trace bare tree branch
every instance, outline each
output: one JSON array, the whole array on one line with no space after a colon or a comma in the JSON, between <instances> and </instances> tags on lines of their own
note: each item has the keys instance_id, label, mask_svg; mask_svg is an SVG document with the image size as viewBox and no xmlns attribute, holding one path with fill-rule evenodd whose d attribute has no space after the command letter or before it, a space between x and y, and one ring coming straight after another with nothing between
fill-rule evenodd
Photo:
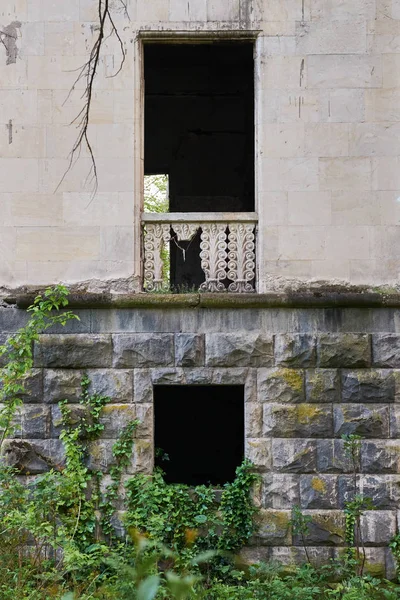
<instances>
[{"instance_id":1,"label":"bare tree branch","mask_svg":"<svg viewBox=\"0 0 400 600\"><path fill-rule=\"evenodd\" d=\"M71 88L64 103L66 103L80 81L85 80L85 87L82 97L84 104L82 108L70 125L76 124L78 131L78 136L69 155L69 164L56 189L56 192L63 182L66 176L76 163L81 154L82 147L86 146L90 156L91 166L85 182L85 186L89 181L93 184L92 197L93 200L98 188L98 172L97 165L91 141L90 140L88 131L90 120L94 89L94 84L100 62L102 48L105 41L114 34L118 41L121 54L121 58L118 69L110 77L114 77L120 73L126 60L126 53L122 39L119 33L111 12L110 4L110 0L97 0L98 4L98 15L99 23L98 34L90 52L89 58L86 63L77 69L78 75ZM129 18L127 7L125 0L119 0L125 15ZM108 25L112 28L109 35L105 35L106 29Z\"/></svg>"}]
</instances>

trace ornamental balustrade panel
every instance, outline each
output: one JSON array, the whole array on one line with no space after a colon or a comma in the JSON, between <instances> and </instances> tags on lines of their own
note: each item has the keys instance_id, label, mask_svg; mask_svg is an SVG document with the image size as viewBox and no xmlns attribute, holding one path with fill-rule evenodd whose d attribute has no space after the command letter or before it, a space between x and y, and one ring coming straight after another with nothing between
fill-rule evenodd
<instances>
[{"instance_id":1,"label":"ornamental balustrade panel","mask_svg":"<svg viewBox=\"0 0 400 600\"><path fill-rule=\"evenodd\" d=\"M165 271L169 245L172 239L190 242L200 231L200 254L201 268L204 274L204 281L200 286L199 291L208 292L255 293L256 258L255 251L255 240L257 224L257 213L142 213L144 261L144 289L148 291L164 291L170 286Z\"/></svg>"}]
</instances>

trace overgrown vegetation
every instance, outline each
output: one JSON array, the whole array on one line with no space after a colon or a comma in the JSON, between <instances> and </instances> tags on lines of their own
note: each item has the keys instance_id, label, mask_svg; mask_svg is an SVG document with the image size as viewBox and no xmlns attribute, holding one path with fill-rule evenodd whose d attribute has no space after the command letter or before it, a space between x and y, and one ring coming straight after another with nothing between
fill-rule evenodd
<instances>
[{"instance_id":1,"label":"overgrown vegetation","mask_svg":"<svg viewBox=\"0 0 400 600\"><path fill-rule=\"evenodd\" d=\"M138 474L125 481L126 471L132 457L137 420L129 423L113 446L113 465L110 470L110 482L105 488L101 485L103 474L90 469L88 460L90 444L101 436L104 427L101 418L102 411L109 399L92 391L86 374L81 381L81 396L79 404L60 403L60 424L65 457L61 464L49 466L48 472L35 476L7 466L7 442L3 446L3 461L0 469L0 600L90 600L137 600L172 599L245 600L250 599L289 600L394 600L399 598L400 586L363 574L365 554L354 552L338 562L314 569L305 543L310 520L295 506L291 523L293 532L302 538L309 563L299 568L285 569L275 562L246 566L239 558L242 547L248 543L254 533L253 517L256 510L251 498L252 488L258 478L248 460L238 467L235 480L218 491L206 486L167 485L159 469L151 475ZM9 360L1 374L3 383L1 421L4 441L13 434L16 413L26 392L26 378L32 366L32 345L41 332L56 324L63 324L76 317L69 311L57 312L67 306L67 290L59 286L37 298L29 310L30 320L0 351ZM346 507L349 546L358 548L360 543L360 519L366 507L366 499L355 494ZM347 454L353 457L355 482L359 469L359 439L354 436L345 440ZM120 518L119 501L124 485L126 497L125 535L116 535L116 526ZM395 556L400 559L399 542L397 535L391 546Z\"/></svg>"}]
</instances>

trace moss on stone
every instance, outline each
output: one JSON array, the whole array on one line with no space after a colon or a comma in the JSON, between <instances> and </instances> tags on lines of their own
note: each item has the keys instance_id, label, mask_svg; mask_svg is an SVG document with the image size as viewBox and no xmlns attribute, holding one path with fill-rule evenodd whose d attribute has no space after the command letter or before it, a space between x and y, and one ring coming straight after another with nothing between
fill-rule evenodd
<instances>
[{"instance_id":1,"label":"moss on stone","mask_svg":"<svg viewBox=\"0 0 400 600\"><path fill-rule=\"evenodd\" d=\"M317 477L313 477L311 482L311 486L313 490L318 492L321 493L326 493L326 486L325 482L321 479Z\"/></svg>"},{"instance_id":2,"label":"moss on stone","mask_svg":"<svg viewBox=\"0 0 400 600\"><path fill-rule=\"evenodd\" d=\"M303 392L303 381L302 372L298 370L294 369L279 369L276 374L276 375L280 377L295 391L299 393Z\"/></svg>"},{"instance_id":3,"label":"moss on stone","mask_svg":"<svg viewBox=\"0 0 400 600\"><path fill-rule=\"evenodd\" d=\"M379 578L384 576L385 574L385 565L383 564L377 563L373 563L367 560L366 559L364 567L365 571L365 572L369 574L373 577L377 577Z\"/></svg>"},{"instance_id":4,"label":"moss on stone","mask_svg":"<svg viewBox=\"0 0 400 600\"><path fill-rule=\"evenodd\" d=\"M297 410L297 418L299 423L303 425L309 424L311 422L319 416L321 412L320 408L318 406L307 404L300 404Z\"/></svg>"},{"instance_id":5,"label":"moss on stone","mask_svg":"<svg viewBox=\"0 0 400 600\"><path fill-rule=\"evenodd\" d=\"M132 405L126 404L119 404L117 405L113 404L109 404L104 406L102 410L102 414L111 414L114 412L123 412L131 410L132 412L133 408Z\"/></svg>"},{"instance_id":6,"label":"moss on stone","mask_svg":"<svg viewBox=\"0 0 400 600\"><path fill-rule=\"evenodd\" d=\"M318 373L315 373L314 376L309 376L308 382L312 385L312 389L310 394L310 398L317 399L324 393L325 389L324 379L322 375Z\"/></svg>"}]
</instances>

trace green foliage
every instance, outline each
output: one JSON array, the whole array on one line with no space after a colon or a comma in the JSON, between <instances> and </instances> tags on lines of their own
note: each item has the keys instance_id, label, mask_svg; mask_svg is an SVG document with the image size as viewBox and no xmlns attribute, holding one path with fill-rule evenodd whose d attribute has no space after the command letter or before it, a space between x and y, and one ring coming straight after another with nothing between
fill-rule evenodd
<instances>
[{"instance_id":1,"label":"green foliage","mask_svg":"<svg viewBox=\"0 0 400 600\"><path fill-rule=\"evenodd\" d=\"M161 175L147 175L144 179L144 211L152 213L165 213L169 212L168 183L168 175L159 174Z\"/></svg>"},{"instance_id":2,"label":"green foliage","mask_svg":"<svg viewBox=\"0 0 400 600\"><path fill-rule=\"evenodd\" d=\"M397 531L396 535L394 536L389 544L389 546L391 550L396 561L397 569L397 571L400 575L400 531Z\"/></svg>"},{"instance_id":3,"label":"green foliage","mask_svg":"<svg viewBox=\"0 0 400 600\"><path fill-rule=\"evenodd\" d=\"M129 528L133 528L157 542L166 545L180 554L183 561L193 557L199 552L214 548L223 551L236 551L248 541L254 530L253 516L256 510L251 499L252 486L258 477L253 471L251 463L246 460L237 468L234 482L225 484L223 489L220 503L216 502L215 492L211 487L199 486L193 489L184 485L166 484L160 471L156 470L152 476L144 475L136 475L127 482L127 510L126 524Z\"/></svg>"},{"instance_id":4,"label":"green foliage","mask_svg":"<svg viewBox=\"0 0 400 600\"><path fill-rule=\"evenodd\" d=\"M310 564L310 559L307 546L305 542L305 537L309 532L309 525L312 521L311 517L302 513L300 506L295 505L292 509L292 516L290 522L292 529L293 535L299 535L302 539L303 547L308 561Z\"/></svg>"},{"instance_id":5,"label":"green foliage","mask_svg":"<svg viewBox=\"0 0 400 600\"><path fill-rule=\"evenodd\" d=\"M68 289L60 284L52 288L46 289L43 295L38 295L28 310L30 317L26 326L22 328L8 339L6 344L0 347L0 355L6 358L7 363L0 373L0 402L3 406L0 411L0 449L6 437L12 435L16 427L13 421L17 410L22 404L21 396L27 393L26 386L26 379L33 366L33 343L39 340L39 335L55 325L60 324L64 327L69 320L80 319L70 311L54 312L65 308L68 304Z\"/></svg>"},{"instance_id":6,"label":"green foliage","mask_svg":"<svg viewBox=\"0 0 400 600\"><path fill-rule=\"evenodd\" d=\"M341 435L344 442L344 450L345 454L351 461L352 465L353 473L358 473L361 469L361 436L354 434Z\"/></svg>"},{"instance_id":7,"label":"green foliage","mask_svg":"<svg viewBox=\"0 0 400 600\"><path fill-rule=\"evenodd\" d=\"M158 174L160 175L147 175L144 179L144 211L151 213L165 213L169 212L168 182L168 175ZM170 292L170 250L169 245L163 244L161 251L161 256L163 267L162 278L165 292Z\"/></svg>"},{"instance_id":8,"label":"green foliage","mask_svg":"<svg viewBox=\"0 0 400 600\"><path fill-rule=\"evenodd\" d=\"M120 436L114 445L112 451L113 456L116 462L110 469L111 483L106 489L104 502L101 504L102 520L101 522L103 533L109 536L110 541L113 533L113 529L111 520L115 510L115 503L118 499L122 476L125 470L129 465L133 449L134 440L133 436L136 429L139 424L139 420L133 420L123 430Z\"/></svg>"},{"instance_id":9,"label":"green foliage","mask_svg":"<svg viewBox=\"0 0 400 600\"><path fill-rule=\"evenodd\" d=\"M346 541L349 547L348 556L349 561L355 560L357 575L362 576L364 571L366 556L361 526L361 518L367 510L374 510L375 507L371 498L365 497L358 492L358 474L361 469L361 436L353 434L349 435L343 435L345 455L351 460L353 475L353 482L354 486L353 499L345 503L345 529Z\"/></svg>"}]
</instances>

